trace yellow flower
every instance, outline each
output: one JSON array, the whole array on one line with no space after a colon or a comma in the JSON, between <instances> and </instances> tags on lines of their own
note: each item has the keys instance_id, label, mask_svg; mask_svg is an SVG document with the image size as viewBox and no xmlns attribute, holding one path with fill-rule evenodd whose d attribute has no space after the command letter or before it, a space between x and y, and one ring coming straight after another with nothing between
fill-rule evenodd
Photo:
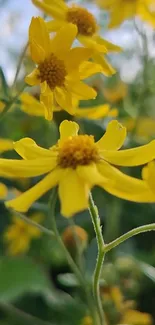
<instances>
[{"instance_id":1,"label":"yellow flower","mask_svg":"<svg viewBox=\"0 0 155 325\"><path fill-rule=\"evenodd\" d=\"M69 250L75 250L78 244L78 249L82 250L81 251L81 252L86 248L88 240L88 235L86 231L83 228L76 225L72 226L68 226L64 231L62 234L62 239L65 245L68 249Z\"/></svg>"},{"instance_id":2,"label":"yellow flower","mask_svg":"<svg viewBox=\"0 0 155 325\"><path fill-rule=\"evenodd\" d=\"M78 107L79 101L75 99L75 110L74 115L77 117L81 118L98 119L105 117L117 117L118 115L118 111L116 108L110 109L110 105L106 104L99 105L85 108L80 108ZM24 93L20 96L21 104L21 110L30 115L40 116L44 116L44 112L42 104L35 98L31 95L28 93ZM53 107L53 111L58 111L62 108L58 107Z\"/></svg>"},{"instance_id":3,"label":"yellow flower","mask_svg":"<svg viewBox=\"0 0 155 325\"><path fill-rule=\"evenodd\" d=\"M14 147L16 151L24 160L20 160L0 159L0 176L12 178L25 177L32 177L47 174L40 182L24 193L17 198L6 202L7 207L11 207L18 211L24 212L28 210L32 204L53 187L60 185L58 190L61 203L61 212L64 216L69 217L78 212L88 208L88 200L90 191L96 184L110 193L120 198L137 202L154 202L155 196L147 185L145 181L134 178L126 175L112 165L125 166L136 166L144 164L155 158L155 140L146 145L131 149L122 150L118 151L123 144L126 136L126 129L116 120L111 121L108 125L106 133L96 144L93 136L83 135L78 135L79 125L74 122L64 121L60 124L60 139L57 144L49 149L40 148L31 138L24 138L14 143Z\"/></svg>"},{"instance_id":4,"label":"yellow flower","mask_svg":"<svg viewBox=\"0 0 155 325\"><path fill-rule=\"evenodd\" d=\"M8 248L7 247L8 254L12 256L23 253L27 252L29 250L31 241L33 239L39 238L41 235L41 231L36 227L15 216L13 216L12 220L13 222L8 228L4 234L4 240L7 244ZM40 213L33 213L33 214L30 219L38 223L41 223L43 219L43 215Z\"/></svg>"},{"instance_id":5,"label":"yellow flower","mask_svg":"<svg viewBox=\"0 0 155 325\"><path fill-rule=\"evenodd\" d=\"M151 315L146 313L141 312L133 309L132 304L133 306L133 301L125 301L122 293L119 287L117 286L112 286L114 287L105 288L105 290L103 297L103 307L105 304L105 312L108 323L109 315L109 311L106 312L106 301L108 300L112 301L114 305L113 309L116 308L116 315L117 319L119 314L119 323L118 322L118 318L115 324L125 324L140 325L150 325L153 323Z\"/></svg>"},{"instance_id":6,"label":"yellow flower","mask_svg":"<svg viewBox=\"0 0 155 325\"><path fill-rule=\"evenodd\" d=\"M96 91L92 88L81 81L81 79L84 79L93 74L101 71L101 65L86 61L91 55L92 50L78 47L71 49L70 48L77 34L77 29L75 25L69 24L61 28L56 34L54 38L50 40L46 24L42 18L38 17L32 19L29 30L29 39L31 58L37 65L37 66L30 75L26 76L25 81L30 85L41 85L41 93L40 100L45 110L45 118L51 120L53 114L52 110L53 104L57 104L62 108L66 110L71 114L74 114L73 99L74 97L85 100L91 99L96 97ZM82 68L79 67L82 63Z\"/></svg>"},{"instance_id":7,"label":"yellow flower","mask_svg":"<svg viewBox=\"0 0 155 325\"><path fill-rule=\"evenodd\" d=\"M1 100L0 103L0 114L4 109L5 105Z\"/></svg>"},{"instance_id":8,"label":"yellow flower","mask_svg":"<svg viewBox=\"0 0 155 325\"><path fill-rule=\"evenodd\" d=\"M103 87L103 94L106 100L112 103L115 103L120 101L121 100L126 97L127 93L127 85L122 82L119 82L118 84L113 87Z\"/></svg>"},{"instance_id":9,"label":"yellow flower","mask_svg":"<svg viewBox=\"0 0 155 325\"><path fill-rule=\"evenodd\" d=\"M135 133L134 133L138 138L149 139L149 138L154 136L155 134L155 119L150 117L140 116L137 121L135 121L137 120L130 117L125 118L121 121L123 124L127 129L127 130L132 132L135 128Z\"/></svg>"},{"instance_id":10,"label":"yellow flower","mask_svg":"<svg viewBox=\"0 0 155 325\"><path fill-rule=\"evenodd\" d=\"M151 11L151 5L153 5L154 1L152 0L98 0L98 4L104 9L109 11L110 13L110 19L109 28L113 28L117 27L125 21L125 20L133 18L133 17L138 15L141 19L155 25L155 21L154 23Z\"/></svg>"},{"instance_id":11,"label":"yellow flower","mask_svg":"<svg viewBox=\"0 0 155 325\"><path fill-rule=\"evenodd\" d=\"M66 26L71 23L77 27L77 38L84 46L93 50L92 58L98 63L102 65L102 72L107 76L111 75L115 73L115 71L112 67L107 61L104 56L107 52L117 52L122 51L120 47L115 45L100 37L97 32L99 28L97 24L94 16L86 9L76 5L72 5L71 7L65 3L61 0L52 0L51 2L46 0L31 0L37 7L41 9L47 14L51 15L55 19L46 23L50 32L57 31L63 26Z\"/></svg>"},{"instance_id":12,"label":"yellow flower","mask_svg":"<svg viewBox=\"0 0 155 325\"><path fill-rule=\"evenodd\" d=\"M93 325L93 321L91 317L89 316L85 316L82 320L81 325Z\"/></svg>"}]
</instances>

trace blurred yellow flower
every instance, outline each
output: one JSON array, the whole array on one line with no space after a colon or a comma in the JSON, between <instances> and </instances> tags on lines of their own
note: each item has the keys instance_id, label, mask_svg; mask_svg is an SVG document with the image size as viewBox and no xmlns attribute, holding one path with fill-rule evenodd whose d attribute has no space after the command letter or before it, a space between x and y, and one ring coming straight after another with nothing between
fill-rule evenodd
<instances>
[{"instance_id":1,"label":"blurred yellow flower","mask_svg":"<svg viewBox=\"0 0 155 325\"><path fill-rule=\"evenodd\" d=\"M106 104L83 108L79 108L78 106L79 102L77 99L75 102L75 110L74 115L77 117L82 118L95 119L99 119L105 117L117 117L118 115L118 111L116 108L110 109L110 105ZM30 115L40 116L44 116L44 112L42 104L35 98L31 95L28 93L24 93L20 96L21 104L21 110ZM59 107L53 107L53 111L58 111L62 109Z\"/></svg>"},{"instance_id":2,"label":"blurred yellow flower","mask_svg":"<svg viewBox=\"0 0 155 325\"><path fill-rule=\"evenodd\" d=\"M125 127L126 127L128 131L132 132L135 128L135 135L140 138L147 139L148 139L154 136L155 134L155 119L150 117L140 116L137 120L130 117L123 118L121 121Z\"/></svg>"},{"instance_id":3,"label":"blurred yellow flower","mask_svg":"<svg viewBox=\"0 0 155 325\"><path fill-rule=\"evenodd\" d=\"M86 231L82 227L75 225L73 226L69 226L63 231L62 235L62 239L65 245L68 249L69 251L71 250L75 250L78 244L78 248L82 251L81 252L86 248L88 240L88 235Z\"/></svg>"},{"instance_id":4,"label":"blurred yellow flower","mask_svg":"<svg viewBox=\"0 0 155 325\"><path fill-rule=\"evenodd\" d=\"M121 100L126 97L127 93L127 85L124 83L120 81L118 84L113 87L103 87L103 94L105 99L110 102L113 103L119 102Z\"/></svg>"},{"instance_id":5,"label":"blurred yellow flower","mask_svg":"<svg viewBox=\"0 0 155 325\"><path fill-rule=\"evenodd\" d=\"M4 109L5 105L1 100L0 103L0 114Z\"/></svg>"},{"instance_id":6,"label":"blurred yellow flower","mask_svg":"<svg viewBox=\"0 0 155 325\"><path fill-rule=\"evenodd\" d=\"M8 226L8 227L4 234L4 240L7 245L7 250L8 254L12 256L20 254L25 253L29 250L31 241L32 239L36 239L40 237L41 237L42 234L40 230L36 227L15 216L13 216L12 220L12 224ZM39 213L33 213L33 215L29 218L34 221L38 223L42 222L44 217L43 214Z\"/></svg>"},{"instance_id":7,"label":"blurred yellow flower","mask_svg":"<svg viewBox=\"0 0 155 325\"><path fill-rule=\"evenodd\" d=\"M75 47L77 48L70 49L71 46L77 34L77 27L72 24L68 24L60 29L56 34L53 39L50 39L46 24L41 17L33 18L32 19L29 30L29 39L31 58L38 66L34 69L32 73L25 77L25 81L31 86L40 84L41 90L40 100L45 111L45 118L51 120L53 115L53 104L57 104L62 108L66 110L71 114L74 114L73 97L85 100L91 99L96 97L96 91L88 85L83 83L80 79L84 79L93 74L102 70L100 65L90 62L85 61L91 56L92 51L90 49ZM79 67L82 63L82 68Z\"/></svg>"},{"instance_id":8,"label":"blurred yellow flower","mask_svg":"<svg viewBox=\"0 0 155 325\"><path fill-rule=\"evenodd\" d=\"M54 0L50 1L46 0L32 0L33 4L44 11L47 14L51 15L55 19L46 23L50 32L57 31L63 26L66 26L71 23L77 27L77 38L82 45L93 50L92 57L96 62L102 65L102 72L107 76L111 75L115 73L115 71L105 58L104 55L109 52L118 52L122 50L119 46L115 45L100 37L97 32L99 28L97 24L96 20L92 13L91 13L86 9L75 4L71 6L67 5L63 0Z\"/></svg>"},{"instance_id":9,"label":"blurred yellow flower","mask_svg":"<svg viewBox=\"0 0 155 325\"><path fill-rule=\"evenodd\" d=\"M89 316L85 316L82 320L82 321L80 325L93 325L93 321L91 317Z\"/></svg>"},{"instance_id":10,"label":"blurred yellow flower","mask_svg":"<svg viewBox=\"0 0 155 325\"><path fill-rule=\"evenodd\" d=\"M116 120L111 121L108 125L107 130L103 137L95 143L93 136L85 135L78 135L79 127L77 123L64 120L60 126L60 139L57 144L49 149L40 148L31 138L24 138L14 143L14 148L19 155L23 158L22 160L0 159L0 176L12 178L25 177L32 177L47 174L40 182L15 199L6 202L6 206L13 208L18 211L24 212L28 210L32 204L53 187L59 185L59 195L61 203L61 211L62 215L69 217L78 212L88 208L88 200L90 191L96 184L110 193L120 198L137 202L154 202L155 196L147 185L145 181L131 177L126 175L112 165L125 166L136 166L144 164L155 158L155 140L146 145L135 148L118 151L124 143L126 136L126 129Z\"/></svg>"},{"instance_id":11,"label":"blurred yellow flower","mask_svg":"<svg viewBox=\"0 0 155 325\"><path fill-rule=\"evenodd\" d=\"M117 286L112 286L114 287L109 287L105 288L105 292L103 288L103 305L107 321L109 324L110 310L106 310L107 302L110 301L113 303L113 316L114 314L114 309L116 309L116 318L115 322L112 323L116 324L120 324L145 325L151 325L153 322L151 315L146 313L141 312L134 309L133 308L134 302L132 301L125 301L122 293L119 287Z\"/></svg>"},{"instance_id":12,"label":"blurred yellow flower","mask_svg":"<svg viewBox=\"0 0 155 325\"><path fill-rule=\"evenodd\" d=\"M151 24L151 25L155 25L155 23L153 17L153 10L151 13L151 8L152 8L154 4L154 0L97 0L98 4L104 9L109 11L110 15L110 19L109 28L115 28L122 24L125 20L130 19L138 15L141 19Z\"/></svg>"}]
</instances>

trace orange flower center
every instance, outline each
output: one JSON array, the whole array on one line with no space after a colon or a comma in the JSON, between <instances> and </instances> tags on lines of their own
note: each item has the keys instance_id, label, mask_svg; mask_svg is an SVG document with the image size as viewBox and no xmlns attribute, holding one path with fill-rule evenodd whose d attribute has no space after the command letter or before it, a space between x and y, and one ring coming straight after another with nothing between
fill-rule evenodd
<instances>
[{"instance_id":1,"label":"orange flower center","mask_svg":"<svg viewBox=\"0 0 155 325\"><path fill-rule=\"evenodd\" d=\"M76 25L78 29L78 33L85 36L91 36L96 32L97 28L96 20L95 20L94 16L90 13L84 8L73 6L75 7L70 8L67 13L67 21Z\"/></svg>"},{"instance_id":2,"label":"orange flower center","mask_svg":"<svg viewBox=\"0 0 155 325\"><path fill-rule=\"evenodd\" d=\"M41 82L42 82L46 81L48 85L51 89L53 89L57 86L60 87L64 85L65 77L67 74L67 72L65 66L64 61L59 59L54 55L56 54L51 53L50 57L45 59L38 67L40 73L39 76L40 80L41 78Z\"/></svg>"},{"instance_id":3,"label":"orange flower center","mask_svg":"<svg viewBox=\"0 0 155 325\"><path fill-rule=\"evenodd\" d=\"M58 160L58 164L63 168L67 168L69 167L74 169L79 165L87 165L91 163L92 162L97 162L100 158L98 149L96 145L95 146L94 137L92 136L84 135L81 135L77 136L71 137L65 141L59 149Z\"/></svg>"}]
</instances>

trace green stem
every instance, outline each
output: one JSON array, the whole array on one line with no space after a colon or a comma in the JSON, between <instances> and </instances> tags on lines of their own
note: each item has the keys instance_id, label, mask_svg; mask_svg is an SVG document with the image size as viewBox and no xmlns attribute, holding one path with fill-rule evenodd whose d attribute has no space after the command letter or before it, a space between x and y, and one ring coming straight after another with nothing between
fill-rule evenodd
<instances>
[{"instance_id":1,"label":"green stem","mask_svg":"<svg viewBox=\"0 0 155 325\"><path fill-rule=\"evenodd\" d=\"M54 236L54 232L53 231L46 228L40 224L37 223L31 219L27 217L23 214L19 212L12 210L12 213L16 215L16 216L20 218L29 224L36 227L37 228L42 232L46 234L46 235L53 236Z\"/></svg>"},{"instance_id":2,"label":"green stem","mask_svg":"<svg viewBox=\"0 0 155 325\"><path fill-rule=\"evenodd\" d=\"M93 200L92 195L90 195L89 204L89 209L94 228L96 235L97 242L98 246L98 253L96 265L94 273L93 286L93 292L95 300L96 300L100 322L101 325L105 323L105 319L104 315L100 293L100 287L99 282L101 274L102 267L104 259L105 253L105 245L102 233L102 231L100 223L100 219L98 213L97 207L95 205Z\"/></svg>"},{"instance_id":3,"label":"green stem","mask_svg":"<svg viewBox=\"0 0 155 325\"><path fill-rule=\"evenodd\" d=\"M89 287L84 276L80 271L78 267L72 258L66 247L63 242L59 233L56 222L55 217L55 208L57 197L57 189L54 189L50 200L49 203L49 208L51 220L52 228L54 232L54 234L61 248L65 255L69 265L71 269L76 276L79 282L79 283L85 292L86 297L88 304L88 308L89 306L90 313L94 321L94 325L98 325L98 320L95 318L98 318L95 311L92 298L91 297L91 292Z\"/></svg>"},{"instance_id":4,"label":"green stem","mask_svg":"<svg viewBox=\"0 0 155 325\"><path fill-rule=\"evenodd\" d=\"M20 57L19 55L19 60L17 66L16 72L12 86L12 90L14 90L18 76L19 72L20 72L21 66L27 50L28 48L29 43L28 40L22 51Z\"/></svg>"},{"instance_id":5,"label":"green stem","mask_svg":"<svg viewBox=\"0 0 155 325\"><path fill-rule=\"evenodd\" d=\"M115 240L111 242L110 243L105 245L105 252L107 252L111 250L125 241L130 238L141 233L151 231L155 231L155 223L151 223L153 224L150 224L142 226L135 228L130 231L119 237Z\"/></svg>"},{"instance_id":6,"label":"green stem","mask_svg":"<svg viewBox=\"0 0 155 325\"><path fill-rule=\"evenodd\" d=\"M0 121L1 121L10 109L12 105L16 102L20 95L22 93L26 86L25 82L24 85L22 87L14 97L10 99L10 100L6 105L4 109L0 115Z\"/></svg>"}]
</instances>

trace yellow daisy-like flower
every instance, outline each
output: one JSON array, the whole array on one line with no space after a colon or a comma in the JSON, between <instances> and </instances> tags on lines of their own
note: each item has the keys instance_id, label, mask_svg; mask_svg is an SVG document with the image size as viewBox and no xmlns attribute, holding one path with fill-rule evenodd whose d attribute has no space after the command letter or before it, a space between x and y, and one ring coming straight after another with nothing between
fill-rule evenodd
<instances>
[{"instance_id":1,"label":"yellow daisy-like flower","mask_svg":"<svg viewBox=\"0 0 155 325\"><path fill-rule=\"evenodd\" d=\"M111 103L116 103L125 98L127 94L127 91L128 89L126 84L120 81L119 83L112 87L103 87L103 94L105 99Z\"/></svg>"},{"instance_id":2,"label":"yellow daisy-like flower","mask_svg":"<svg viewBox=\"0 0 155 325\"><path fill-rule=\"evenodd\" d=\"M26 76L25 81L30 85L41 85L41 91L40 100L45 110L45 118L51 120L53 113L52 109L53 104L57 104L62 108L66 110L71 114L74 114L73 98L75 97L80 99L87 100L96 97L96 91L92 88L80 81L95 73L101 71L101 65L86 61L91 55L91 50L84 48L75 48L71 49L71 46L77 34L77 27L72 24L62 27L56 34L54 38L50 40L50 39L46 24L42 18L38 17L32 19L29 30L29 41L31 57L33 61L38 65L30 75ZM82 63L82 68L79 67Z\"/></svg>"},{"instance_id":3,"label":"yellow daisy-like flower","mask_svg":"<svg viewBox=\"0 0 155 325\"><path fill-rule=\"evenodd\" d=\"M13 223L8 227L4 234L4 240L7 245L7 250L8 254L12 256L27 252L29 250L31 241L32 239L36 239L40 237L41 237L42 234L40 230L36 227L15 216L12 219ZM44 217L43 214L39 213L32 213L34 214L30 217L32 221L34 221L38 223L41 223Z\"/></svg>"},{"instance_id":4,"label":"yellow daisy-like flower","mask_svg":"<svg viewBox=\"0 0 155 325\"><path fill-rule=\"evenodd\" d=\"M136 119L129 117L123 118L121 121L125 127L126 127L128 131L132 132L133 130L135 131L134 133L137 138L144 139L148 139L155 136L155 118L148 117L144 116L140 116L137 121Z\"/></svg>"},{"instance_id":5,"label":"yellow daisy-like flower","mask_svg":"<svg viewBox=\"0 0 155 325\"><path fill-rule=\"evenodd\" d=\"M0 103L0 113L3 112L5 105L1 100Z\"/></svg>"},{"instance_id":6,"label":"yellow daisy-like flower","mask_svg":"<svg viewBox=\"0 0 155 325\"><path fill-rule=\"evenodd\" d=\"M143 20L148 22L149 23L154 25L151 12L151 5L153 5L154 1L152 0L98 0L98 4L104 9L109 11L110 15L110 19L109 28L113 28L117 27L122 24L125 20L130 19L137 15Z\"/></svg>"},{"instance_id":7,"label":"yellow daisy-like flower","mask_svg":"<svg viewBox=\"0 0 155 325\"><path fill-rule=\"evenodd\" d=\"M103 293L103 307L107 300L113 302L114 306L118 312L117 315L117 319L119 314L120 318L118 323L118 318L117 320L114 324L123 324L142 325L151 325L153 322L152 318L150 314L141 312L133 309L133 302L131 301L125 301L125 300L121 291L119 287L117 286L112 286L114 287L105 288L105 292ZM108 322L109 316L109 312L110 311L106 312L106 303L105 305L105 314Z\"/></svg>"},{"instance_id":8,"label":"yellow daisy-like flower","mask_svg":"<svg viewBox=\"0 0 155 325\"><path fill-rule=\"evenodd\" d=\"M52 0L51 2L46 0L32 0L33 4L44 11L47 14L51 15L54 19L51 21L47 22L48 29L50 32L57 31L63 26L66 26L71 23L77 27L77 38L84 46L93 50L92 58L98 63L102 65L102 72L107 76L111 75L115 73L115 71L105 58L104 55L109 52L118 52L122 50L119 46L115 45L100 37L97 32L99 28L96 22L96 20L92 13L91 13L86 9L79 6L75 5L70 6L62 0Z\"/></svg>"},{"instance_id":9,"label":"yellow daisy-like flower","mask_svg":"<svg viewBox=\"0 0 155 325\"><path fill-rule=\"evenodd\" d=\"M32 177L47 174L42 180L30 189L15 199L6 202L6 206L22 212L27 211L33 203L53 187L59 186L58 190L61 203L61 212L64 216L69 217L78 212L88 208L88 201L90 190L96 185L100 186L108 192L120 198L137 202L154 202L155 196L147 185L145 181L134 178L126 175L112 165L125 166L136 166L144 164L155 158L155 140L146 145L135 148L118 151L123 144L126 136L126 129L116 120L111 121L108 125L106 133L96 144L93 136L85 135L78 135L79 127L77 123L64 120L60 126L60 139L57 144L49 149L40 148L31 138L24 138L14 143L15 151L24 159L20 160L0 159L0 176L12 178L25 177Z\"/></svg>"},{"instance_id":10,"label":"yellow daisy-like flower","mask_svg":"<svg viewBox=\"0 0 155 325\"><path fill-rule=\"evenodd\" d=\"M104 117L117 117L118 115L118 110L115 108L111 109L109 104L105 104L84 108L79 108L78 103L79 105L79 100L75 100L75 110L74 115L79 118L98 119L100 119ZM28 93L24 93L20 96L21 104L21 110L30 115L39 116L44 116L44 112L42 104L35 98L31 95ZM58 107L53 107L53 111L58 111L62 108Z\"/></svg>"}]
</instances>

